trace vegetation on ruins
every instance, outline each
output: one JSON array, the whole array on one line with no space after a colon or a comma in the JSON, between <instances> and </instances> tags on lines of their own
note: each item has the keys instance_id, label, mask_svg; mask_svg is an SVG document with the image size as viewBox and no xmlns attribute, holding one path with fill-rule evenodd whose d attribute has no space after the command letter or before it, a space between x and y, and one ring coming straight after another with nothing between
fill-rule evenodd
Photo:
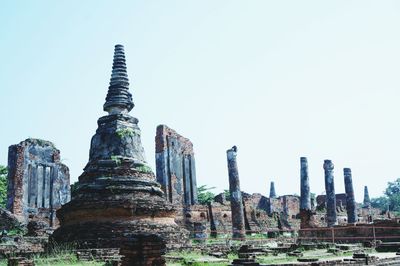
<instances>
[{"instance_id":1,"label":"vegetation on ruins","mask_svg":"<svg viewBox=\"0 0 400 266\"><path fill-rule=\"evenodd\" d=\"M207 187L207 185L202 185L198 187L198 202L201 204L205 204L203 205L210 203L214 201L215 194L209 190L215 189L215 187Z\"/></svg>"},{"instance_id":2,"label":"vegetation on ruins","mask_svg":"<svg viewBox=\"0 0 400 266\"><path fill-rule=\"evenodd\" d=\"M72 184L70 186L71 195L74 195L76 192L78 188L79 182L77 181Z\"/></svg>"},{"instance_id":3,"label":"vegetation on ruins","mask_svg":"<svg viewBox=\"0 0 400 266\"><path fill-rule=\"evenodd\" d=\"M139 172L146 173L152 173L152 169L149 166L145 165L137 165L139 166L135 166L135 167Z\"/></svg>"},{"instance_id":4,"label":"vegetation on ruins","mask_svg":"<svg viewBox=\"0 0 400 266\"><path fill-rule=\"evenodd\" d=\"M400 177L393 182L388 182L388 184L383 196L376 198L371 199L371 206L377 208L381 209L383 211L387 211L387 210L397 213L395 214L400 214Z\"/></svg>"},{"instance_id":5,"label":"vegetation on ruins","mask_svg":"<svg viewBox=\"0 0 400 266\"><path fill-rule=\"evenodd\" d=\"M310 197L312 201L313 199L315 202L316 198L316 194L314 193L310 193Z\"/></svg>"},{"instance_id":6,"label":"vegetation on ruins","mask_svg":"<svg viewBox=\"0 0 400 266\"><path fill-rule=\"evenodd\" d=\"M83 261L78 259L76 252L72 247L62 247L56 246L58 247L53 247L48 250L44 253L39 254L35 254L32 258L34 265L39 266L46 266L50 265L55 266L104 266L111 265L106 262L92 261ZM7 259L0 260L0 266L4 266L8 265L7 260Z\"/></svg>"},{"instance_id":7,"label":"vegetation on ruins","mask_svg":"<svg viewBox=\"0 0 400 266\"><path fill-rule=\"evenodd\" d=\"M0 165L0 206L1 208L5 208L6 207L7 191L7 167Z\"/></svg>"},{"instance_id":8,"label":"vegetation on ruins","mask_svg":"<svg viewBox=\"0 0 400 266\"><path fill-rule=\"evenodd\" d=\"M224 196L227 201L230 201L230 191L227 189L225 189L224 192Z\"/></svg>"},{"instance_id":9,"label":"vegetation on ruins","mask_svg":"<svg viewBox=\"0 0 400 266\"><path fill-rule=\"evenodd\" d=\"M126 137L130 136L128 137L132 137L137 133L131 128L124 128L122 129L118 129L116 132L116 134L121 138Z\"/></svg>"},{"instance_id":10,"label":"vegetation on ruins","mask_svg":"<svg viewBox=\"0 0 400 266\"><path fill-rule=\"evenodd\" d=\"M121 165L121 158L119 156L113 155L109 158L115 162L117 166Z\"/></svg>"}]
</instances>

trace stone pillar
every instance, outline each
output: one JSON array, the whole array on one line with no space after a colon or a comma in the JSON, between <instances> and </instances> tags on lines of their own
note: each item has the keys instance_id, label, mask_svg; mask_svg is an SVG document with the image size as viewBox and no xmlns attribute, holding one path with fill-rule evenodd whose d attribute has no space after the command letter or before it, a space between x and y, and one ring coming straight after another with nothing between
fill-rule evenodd
<instances>
[{"instance_id":1,"label":"stone pillar","mask_svg":"<svg viewBox=\"0 0 400 266\"><path fill-rule=\"evenodd\" d=\"M369 195L368 188L367 186L364 186L364 199L363 201L364 207L370 207L371 204Z\"/></svg>"},{"instance_id":2,"label":"stone pillar","mask_svg":"<svg viewBox=\"0 0 400 266\"><path fill-rule=\"evenodd\" d=\"M332 227L337 224L336 205L336 198L334 184L334 177L333 173L334 165L331 160L325 160L323 165L325 173L325 187L326 193L327 221L327 225L328 227Z\"/></svg>"},{"instance_id":3,"label":"stone pillar","mask_svg":"<svg viewBox=\"0 0 400 266\"><path fill-rule=\"evenodd\" d=\"M232 233L233 233L232 237L235 239L245 239L245 228L243 207L242 198L240 187L239 177L237 164L236 160L237 152L237 147L233 146L231 149L227 150L227 157L229 177L230 202L231 206L232 220Z\"/></svg>"},{"instance_id":4,"label":"stone pillar","mask_svg":"<svg viewBox=\"0 0 400 266\"><path fill-rule=\"evenodd\" d=\"M270 187L270 192L269 197L272 198L276 198L276 194L274 182L272 181L271 180Z\"/></svg>"},{"instance_id":5,"label":"stone pillar","mask_svg":"<svg viewBox=\"0 0 400 266\"><path fill-rule=\"evenodd\" d=\"M302 157L300 158L301 168L300 172L301 180L301 189L300 206L300 210L311 210L311 205L310 188L308 172L308 164L307 159L306 157Z\"/></svg>"},{"instance_id":6,"label":"stone pillar","mask_svg":"<svg viewBox=\"0 0 400 266\"><path fill-rule=\"evenodd\" d=\"M214 217L212 207L212 203L210 202L209 201L208 206L210 221L210 236L215 238L216 236L217 238L217 228L216 226Z\"/></svg>"},{"instance_id":7,"label":"stone pillar","mask_svg":"<svg viewBox=\"0 0 400 266\"><path fill-rule=\"evenodd\" d=\"M193 154L191 155L190 156L190 175L192 196L192 204L198 204L197 184L196 177L195 162L195 158Z\"/></svg>"},{"instance_id":8,"label":"stone pillar","mask_svg":"<svg viewBox=\"0 0 400 266\"><path fill-rule=\"evenodd\" d=\"M316 223L315 222L315 214L312 210L312 207L310 189L308 171L308 163L306 157L300 157L300 176L301 180L300 189L300 220L301 218L300 228L302 229L315 227Z\"/></svg>"},{"instance_id":9,"label":"stone pillar","mask_svg":"<svg viewBox=\"0 0 400 266\"><path fill-rule=\"evenodd\" d=\"M344 180L345 184L346 200L346 207L347 211L348 223L351 224L355 223L357 218L356 209L356 205L352 180L352 176L351 169L349 168L344 168Z\"/></svg>"}]
</instances>

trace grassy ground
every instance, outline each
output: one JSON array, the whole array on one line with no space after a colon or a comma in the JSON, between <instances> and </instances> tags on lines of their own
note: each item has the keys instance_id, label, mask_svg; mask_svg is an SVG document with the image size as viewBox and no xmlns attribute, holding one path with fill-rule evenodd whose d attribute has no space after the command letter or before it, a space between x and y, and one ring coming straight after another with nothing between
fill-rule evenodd
<instances>
[{"instance_id":1,"label":"grassy ground","mask_svg":"<svg viewBox=\"0 0 400 266\"><path fill-rule=\"evenodd\" d=\"M104 262L100 262L90 261L89 262L83 261L78 261L76 255L72 254L57 254L59 255L51 256L35 256L33 259L35 263L36 266L104 266L105 264ZM7 266L7 261L8 260L4 259L0 261L0 266Z\"/></svg>"},{"instance_id":2,"label":"grassy ground","mask_svg":"<svg viewBox=\"0 0 400 266\"><path fill-rule=\"evenodd\" d=\"M106 265L102 262L91 262L75 261L71 261L65 260L67 261L57 260L57 261L50 259L47 260L35 261L35 265L38 266L102 266ZM0 260L0 266L7 266L7 260Z\"/></svg>"},{"instance_id":3,"label":"grassy ground","mask_svg":"<svg viewBox=\"0 0 400 266\"><path fill-rule=\"evenodd\" d=\"M227 265L227 263L201 263L189 264L187 263L193 260L208 257L199 253L191 252L175 252L173 253L169 253L168 255L176 257L183 257L183 262L167 263L168 266L183 266L188 265L201 266L205 265L212 266L218 266ZM297 261L297 257L286 256L285 252L276 256L272 255L264 256L257 256L257 262L265 264L277 264L284 263L293 262ZM303 251L304 257L315 257L321 259L337 258L340 257L351 256L354 252L348 252L336 254L328 253L326 249L321 249L319 250L315 250L307 251ZM237 255L231 254L227 257L231 261L237 257Z\"/></svg>"}]
</instances>

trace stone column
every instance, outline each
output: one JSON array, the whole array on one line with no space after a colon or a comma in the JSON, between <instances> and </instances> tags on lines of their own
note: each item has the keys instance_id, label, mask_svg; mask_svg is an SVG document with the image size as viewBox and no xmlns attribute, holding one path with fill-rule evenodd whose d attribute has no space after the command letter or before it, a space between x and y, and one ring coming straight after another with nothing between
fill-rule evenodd
<instances>
[{"instance_id":1,"label":"stone column","mask_svg":"<svg viewBox=\"0 0 400 266\"><path fill-rule=\"evenodd\" d=\"M356 223L357 216L356 211L356 205L352 180L352 176L351 169L349 168L344 168L344 180L345 184L346 200L347 218L348 216L348 224L351 224Z\"/></svg>"},{"instance_id":2,"label":"stone column","mask_svg":"<svg viewBox=\"0 0 400 266\"><path fill-rule=\"evenodd\" d=\"M337 224L336 205L336 198L334 184L334 177L333 173L334 165L331 160L325 160L323 165L325 173L325 182L326 196L327 218L327 225L328 227L332 227Z\"/></svg>"},{"instance_id":3,"label":"stone column","mask_svg":"<svg viewBox=\"0 0 400 266\"><path fill-rule=\"evenodd\" d=\"M313 213L312 208L310 190L308 171L308 163L306 157L300 157L300 176L301 180L300 195L301 193L300 200L300 220L301 218L300 228L302 229L315 227L315 213Z\"/></svg>"},{"instance_id":4,"label":"stone column","mask_svg":"<svg viewBox=\"0 0 400 266\"><path fill-rule=\"evenodd\" d=\"M364 199L363 201L364 207L370 207L370 203L371 204L369 195L368 188L366 185L364 188Z\"/></svg>"},{"instance_id":5,"label":"stone column","mask_svg":"<svg viewBox=\"0 0 400 266\"><path fill-rule=\"evenodd\" d=\"M276 196L277 198L274 184L273 180L270 184L270 192L269 197L272 198L276 198Z\"/></svg>"},{"instance_id":6,"label":"stone column","mask_svg":"<svg viewBox=\"0 0 400 266\"><path fill-rule=\"evenodd\" d=\"M213 213L212 207L212 203L210 202L209 201L208 206L210 221L210 236L215 238L216 236L217 238L217 229Z\"/></svg>"},{"instance_id":7,"label":"stone column","mask_svg":"<svg viewBox=\"0 0 400 266\"><path fill-rule=\"evenodd\" d=\"M308 165L307 158L305 157L301 157L300 160L301 168L300 172L301 180L301 189L300 206L300 210L311 210L311 205L310 188L308 172Z\"/></svg>"},{"instance_id":8,"label":"stone column","mask_svg":"<svg viewBox=\"0 0 400 266\"><path fill-rule=\"evenodd\" d=\"M190 155L190 165L191 171L190 169L191 178L192 196L192 204L198 204L197 186L195 164L195 159L194 155Z\"/></svg>"},{"instance_id":9,"label":"stone column","mask_svg":"<svg viewBox=\"0 0 400 266\"><path fill-rule=\"evenodd\" d=\"M237 147L233 146L231 149L227 150L227 155L229 178L230 202L231 206L232 220L232 231L234 239L245 239L245 231L244 216L242 198L240 187L238 169L236 160L237 152Z\"/></svg>"}]
</instances>

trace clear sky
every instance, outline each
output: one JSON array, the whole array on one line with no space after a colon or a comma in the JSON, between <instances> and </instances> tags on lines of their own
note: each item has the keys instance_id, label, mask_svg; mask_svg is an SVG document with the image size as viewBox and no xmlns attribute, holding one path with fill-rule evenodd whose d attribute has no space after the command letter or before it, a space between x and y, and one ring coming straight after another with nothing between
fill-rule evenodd
<instances>
[{"instance_id":1,"label":"clear sky","mask_svg":"<svg viewBox=\"0 0 400 266\"><path fill-rule=\"evenodd\" d=\"M299 193L299 156L309 157L311 190L318 194L324 192L323 159L332 159L335 165L336 193L344 192L343 167L352 167L357 202L362 200L363 186L368 184L371 197L379 196L389 182L399 177L400 152L400 1L338 1L263 1L204 0L198 1L104 1L98 0L72 1L9 1L0 3L0 72L1 112L0 164L7 164L7 147L32 136L53 141L60 150L63 162L70 167L72 181L76 181L87 161L91 136L95 133L97 119L105 114L102 109L110 77L114 44L120 43L125 46L131 89L136 106L130 113L138 118L147 159L154 170L155 131L157 124L166 124L192 140L196 155L198 183L217 187L215 193L228 187L226 149L238 145L238 162L242 191L268 194L270 181L274 180L278 195Z\"/></svg>"}]
</instances>

